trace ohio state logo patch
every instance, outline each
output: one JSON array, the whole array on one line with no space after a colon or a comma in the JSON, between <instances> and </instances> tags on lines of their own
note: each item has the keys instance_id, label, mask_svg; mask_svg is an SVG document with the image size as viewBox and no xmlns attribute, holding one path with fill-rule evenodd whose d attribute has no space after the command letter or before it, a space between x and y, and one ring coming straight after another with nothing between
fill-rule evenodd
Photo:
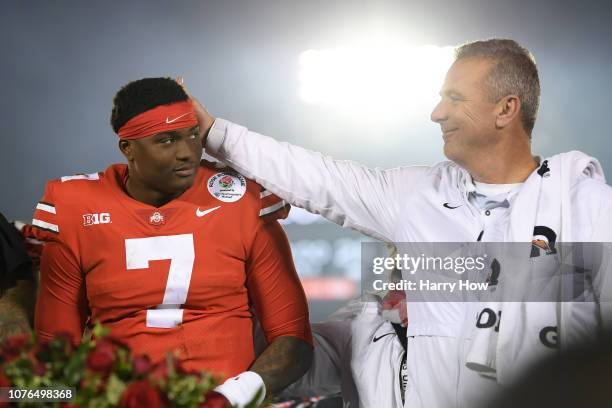
<instances>
[{"instance_id":1,"label":"ohio state logo patch","mask_svg":"<svg viewBox=\"0 0 612 408\"><path fill-rule=\"evenodd\" d=\"M176 212L176 208L166 208L162 209L156 208L158 209L139 209L135 211L139 218L147 224L156 228L160 228L167 224L172 217L175 212Z\"/></svg>"},{"instance_id":2,"label":"ohio state logo patch","mask_svg":"<svg viewBox=\"0 0 612 408\"><path fill-rule=\"evenodd\" d=\"M246 179L241 174L233 172L219 172L208 179L207 186L208 190L211 195L221 201L226 202L235 202L241 199L244 195L246 191Z\"/></svg>"},{"instance_id":3,"label":"ohio state logo patch","mask_svg":"<svg viewBox=\"0 0 612 408\"><path fill-rule=\"evenodd\" d=\"M165 219L163 215L159 212L155 212L150 216L149 221L150 224L155 226L159 226L165 223Z\"/></svg>"}]
</instances>

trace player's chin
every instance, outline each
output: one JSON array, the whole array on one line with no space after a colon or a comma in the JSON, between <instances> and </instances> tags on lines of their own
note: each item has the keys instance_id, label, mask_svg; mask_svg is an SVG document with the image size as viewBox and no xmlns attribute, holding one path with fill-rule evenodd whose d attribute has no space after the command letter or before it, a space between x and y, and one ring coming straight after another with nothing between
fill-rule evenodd
<instances>
[{"instance_id":1,"label":"player's chin","mask_svg":"<svg viewBox=\"0 0 612 408\"><path fill-rule=\"evenodd\" d=\"M173 184L177 189L181 190L185 190L189 188L194 184L195 178L195 174L189 175L179 175L175 174L173 178Z\"/></svg>"},{"instance_id":2,"label":"player's chin","mask_svg":"<svg viewBox=\"0 0 612 408\"><path fill-rule=\"evenodd\" d=\"M195 178L195 174L189 175L181 175L174 173L168 177L165 177L163 182L164 188L162 189L170 193L175 194L179 194L190 188L194 183Z\"/></svg>"}]
</instances>

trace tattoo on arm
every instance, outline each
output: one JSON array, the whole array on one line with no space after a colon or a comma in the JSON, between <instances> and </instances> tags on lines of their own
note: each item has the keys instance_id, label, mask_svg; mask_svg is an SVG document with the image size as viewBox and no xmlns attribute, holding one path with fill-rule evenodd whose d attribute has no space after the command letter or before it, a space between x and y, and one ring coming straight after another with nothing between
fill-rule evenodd
<instances>
[{"instance_id":1,"label":"tattoo on arm","mask_svg":"<svg viewBox=\"0 0 612 408\"><path fill-rule=\"evenodd\" d=\"M300 339L288 336L282 336L273 341L256 360L249 369L259 374L262 378L266 387L267 392L267 396L275 394L296 381L308 370L312 362L313 354L312 346Z\"/></svg>"}]
</instances>

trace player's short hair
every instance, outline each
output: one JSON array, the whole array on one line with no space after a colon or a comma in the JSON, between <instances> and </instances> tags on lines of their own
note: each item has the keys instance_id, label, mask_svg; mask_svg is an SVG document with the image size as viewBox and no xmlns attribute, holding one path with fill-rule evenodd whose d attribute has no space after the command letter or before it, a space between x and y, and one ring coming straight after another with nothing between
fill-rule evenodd
<instances>
[{"instance_id":1,"label":"player's short hair","mask_svg":"<svg viewBox=\"0 0 612 408\"><path fill-rule=\"evenodd\" d=\"M110 122L115 133L118 133L119 129L132 118L142 113L158 106L187 100L189 98L181 86L172 78L146 78L130 82L122 87L114 96Z\"/></svg>"},{"instance_id":2,"label":"player's short hair","mask_svg":"<svg viewBox=\"0 0 612 408\"><path fill-rule=\"evenodd\" d=\"M528 135L531 136L538 112L540 99L540 85L537 67L533 55L527 50L511 39L491 39L472 42L458 46L455 50L455 60L470 58L483 58L491 60L494 64L489 73L485 84L489 90L491 99L496 102L507 95L513 94L519 96L521 103L521 118L523 126Z\"/></svg>"}]
</instances>

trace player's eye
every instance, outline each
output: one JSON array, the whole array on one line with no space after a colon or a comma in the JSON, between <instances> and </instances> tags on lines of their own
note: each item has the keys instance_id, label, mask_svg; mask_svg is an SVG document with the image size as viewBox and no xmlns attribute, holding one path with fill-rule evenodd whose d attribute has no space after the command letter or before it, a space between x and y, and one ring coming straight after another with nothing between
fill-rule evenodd
<instances>
[{"instance_id":1,"label":"player's eye","mask_svg":"<svg viewBox=\"0 0 612 408\"><path fill-rule=\"evenodd\" d=\"M175 142L175 138L173 137L167 137L160 140L159 143L164 144L170 144Z\"/></svg>"}]
</instances>

